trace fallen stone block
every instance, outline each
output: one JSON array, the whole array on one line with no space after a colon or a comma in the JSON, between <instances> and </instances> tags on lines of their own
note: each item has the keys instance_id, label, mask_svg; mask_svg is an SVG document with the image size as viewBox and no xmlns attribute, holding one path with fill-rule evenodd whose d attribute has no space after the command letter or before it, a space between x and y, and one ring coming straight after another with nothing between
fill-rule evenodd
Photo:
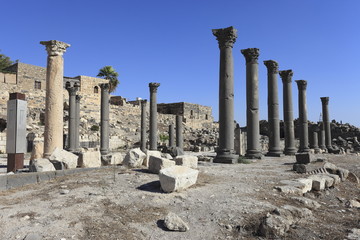
<instances>
[{"instance_id":1,"label":"fallen stone block","mask_svg":"<svg viewBox=\"0 0 360 240\"><path fill-rule=\"evenodd\" d=\"M292 199L302 204L307 208L312 209L316 209L322 206L317 202L311 199L303 197L293 197L290 199Z\"/></svg>"},{"instance_id":2,"label":"fallen stone block","mask_svg":"<svg viewBox=\"0 0 360 240\"><path fill-rule=\"evenodd\" d=\"M298 173L306 173L306 165L304 164L300 164L296 163L294 164L293 165L293 171L297 172Z\"/></svg>"},{"instance_id":3,"label":"fallen stone block","mask_svg":"<svg viewBox=\"0 0 360 240\"><path fill-rule=\"evenodd\" d=\"M146 158L146 154L139 149L141 148L134 148L136 149L131 149L126 155L123 161L123 164L128 167L132 168L136 167L140 167L143 163L144 159Z\"/></svg>"},{"instance_id":4,"label":"fallen stone block","mask_svg":"<svg viewBox=\"0 0 360 240\"><path fill-rule=\"evenodd\" d=\"M154 156L160 158L162 157L162 155L160 151L152 150L147 150L146 153L146 157L143 162L143 165L147 167L149 166L149 162L150 156Z\"/></svg>"},{"instance_id":5,"label":"fallen stone block","mask_svg":"<svg viewBox=\"0 0 360 240\"><path fill-rule=\"evenodd\" d=\"M110 164L113 165L118 165L123 164L124 158L124 154L123 154L119 152L115 153L114 152L111 156Z\"/></svg>"},{"instance_id":6,"label":"fallen stone block","mask_svg":"<svg viewBox=\"0 0 360 240\"><path fill-rule=\"evenodd\" d=\"M163 153L162 152L161 157L171 160L174 158L168 153Z\"/></svg>"},{"instance_id":7,"label":"fallen stone block","mask_svg":"<svg viewBox=\"0 0 360 240\"><path fill-rule=\"evenodd\" d=\"M338 175L334 174L328 174L326 175L332 178L333 178L334 182L333 186L334 185L336 185L340 183L341 181L340 177Z\"/></svg>"},{"instance_id":8,"label":"fallen stone block","mask_svg":"<svg viewBox=\"0 0 360 240\"><path fill-rule=\"evenodd\" d=\"M346 239L351 240L359 240L360 238L360 229L353 228L348 235Z\"/></svg>"},{"instance_id":9,"label":"fallen stone block","mask_svg":"<svg viewBox=\"0 0 360 240\"><path fill-rule=\"evenodd\" d=\"M286 185L294 187L300 189L302 193L307 193L305 192L311 191L312 185L312 180L310 179L304 178L300 178L298 179L288 180L284 180L280 181L280 183Z\"/></svg>"},{"instance_id":10,"label":"fallen stone block","mask_svg":"<svg viewBox=\"0 0 360 240\"><path fill-rule=\"evenodd\" d=\"M34 159L29 167L30 172L41 172L50 171L54 171L56 170L54 166L48 159L41 158L39 159Z\"/></svg>"},{"instance_id":11,"label":"fallen stone block","mask_svg":"<svg viewBox=\"0 0 360 240\"><path fill-rule=\"evenodd\" d=\"M170 212L165 218L164 221L164 225L168 230L175 231L185 232L189 230L189 226L178 216L174 213Z\"/></svg>"},{"instance_id":12,"label":"fallen stone block","mask_svg":"<svg viewBox=\"0 0 360 240\"><path fill-rule=\"evenodd\" d=\"M319 175L312 175L308 177L308 178L312 180L312 190L319 191L324 190L325 188L326 179Z\"/></svg>"},{"instance_id":13,"label":"fallen stone block","mask_svg":"<svg viewBox=\"0 0 360 240\"><path fill-rule=\"evenodd\" d=\"M177 156L175 159L176 165L179 165L188 167L196 169L198 165L198 158L196 156L188 155L180 155L182 156Z\"/></svg>"},{"instance_id":14,"label":"fallen stone block","mask_svg":"<svg viewBox=\"0 0 360 240\"><path fill-rule=\"evenodd\" d=\"M65 150L61 149L57 147L53 152L49 158L50 161L54 163L55 161L63 163L65 167L65 169L72 169L77 167L78 160L78 156L72 153Z\"/></svg>"},{"instance_id":15,"label":"fallen stone block","mask_svg":"<svg viewBox=\"0 0 360 240\"><path fill-rule=\"evenodd\" d=\"M351 208L360 208L360 202L357 200L350 200L346 202L345 205L346 207Z\"/></svg>"},{"instance_id":16,"label":"fallen stone block","mask_svg":"<svg viewBox=\"0 0 360 240\"><path fill-rule=\"evenodd\" d=\"M78 166L80 166L82 168L94 168L101 167L101 158L100 151L87 151L89 152L84 152L80 153L80 155L78 159Z\"/></svg>"},{"instance_id":17,"label":"fallen stone block","mask_svg":"<svg viewBox=\"0 0 360 240\"><path fill-rule=\"evenodd\" d=\"M296 187L292 186L285 185L283 186L275 186L274 188L281 192L285 193L286 194L290 194L301 195L303 194L302 190Z\"/></svg>"},{"instance_id":18,"label":"fallen stone block","mask_svg":"<svg viewBox=\"0 0 360 240\"><path fill-rule=\"evenodd\" d=\"M154 156L150 156L148 170L153 173L159 174L160 170L170 167L175 165L175 161L170 160L163 158Z\"/></svg>"},{"instance_id":19,"label":"fallen stone block","mask_svg":"<svg viewBox=\"0 0 360 240\"><path fill-rule=\"evenodd\" d=\"M314 156L309 153L299 153L295 154L296 159L296 163L301 164L310 164L308 163L315 161Z\"/></svg>"},{"instance_id":20,"label":"fallen stone block","mask_svg":"<svg viewBox=\"0 0 360 240\"><path fill-rule=\"evenodd\" d=\"M327 171L332 174L338 174L342 181L343 181L348 177L349 173L350 172L346 169L338 167L335 165L331 163L327 162L324 165L324 169L325 167Z\"/></svg>"},{"instance_id":21,"label":"fallen stone block","mask_svg":"<svg viewBox=\"0 0 360 240\"><path fill-rule=\"evenodd\" d=\"M188 167L180 166L173 166L161 170L159 176L161 187L164 192L168 192L181 191L195 184L196 183L199 171Z\"/></svg>"}]
</instances>

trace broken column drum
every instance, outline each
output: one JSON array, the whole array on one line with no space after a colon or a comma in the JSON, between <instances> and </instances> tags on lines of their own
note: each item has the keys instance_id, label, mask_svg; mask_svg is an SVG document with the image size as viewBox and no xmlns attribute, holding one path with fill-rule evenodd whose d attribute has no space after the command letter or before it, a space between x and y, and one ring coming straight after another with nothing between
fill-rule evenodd
<instances>
[{"instance_id":1,"label":"broken column drum","mask_svg":"<svg viewBox=\"0 0 360 240\"><path fill-rule=\"evenodd\" d=\"M101 126L100 131L101 129L100 136L100 151L102 155L105 155L109 153L109 84L107 83L103 83L99 85L101 89Z\"/></svg>"},{"instance_id":2,"label":"broken column drum","mask_svg":"<svg viewBox=\"0 0 360 240\"><path fill-rule=\"evenodd\" d=\"M151 82L153 83L149 83L150 93L150 132L149 136L150 144L150 150L157 150L157 90L160 85L160 83L159 83Z\"/></svg>"},{"instance_id":3,"label":"broken column drum","mask_svg":"<svg viewBox=\"0 0 360 240\"><path fill-rule=\"evenodd\" d=\"M66 43L60 41L54 40L49 41L41 41L40 44L45 45L48 54L47 61L46 84L45 113L45 121L44 144L44 157L49 157L52 153L56 147L63 148L63 92L61 91L63 88L63 69L64 63L62 55L70 45Z\"/></svg>"},{"instance_id":4,"label":"broken column drum","mask_svg":"<svg viewBox=\"0 0 360 240\"><path fill-rule=\"evenodd\" d=\"M318 143L318 132L314 130L313 132L312 130L312 135L310 148L311 148L312 150L313 148L315 153L319 153L320 151Z\"/></svg>"},{"instance_id":5,"label":"broken column drum","mask_svg":"<svg viewBox=\"0 0 360 240\"><path fill-rule=\"evenodd\" d=\"M319 148L323 150L326 150L325 141L325 133L324 126L323 122L319 122L320 124L320 128L318 136Z\"/></svg>"},{"instance_id":6,"label":"broken column drum","mask_svg":"<svg viewBox=\"0 0 360 240\"><path fill-rule=\"evenodd\" d=\"M258 65L259 49L255 48L242 49L241 52L244 56L246 60L246 96L247 110L246 114L247 122L247 148L245 156L247 158L253 159L256 158L260 159L262 155L260 149L260 140L259 117L259 102L258 79Z\"/></svg>"},{"instance_id":7,"label":"broken column drum","mask_svg":"<svg viewBox=\"0 0 360 240\"><path fill-rule=\"evenodd\" d=\"M76 150L74 151L79 151L80 149L80 143L79 139L80 135L80 103L82 96L78 95L76 95L76 128L75 133L76 131L77 135L75 139L75 146Z\"/></svg>"},{"instance_id":8,"label":"broken column drum","mask_svg":"<svg viewBox=\"0 0 360 240\"><path fill-rule=\"evenodd\" d=\"M332 147L331 130L329 116L328 104L329 102L329 97L321 97L322 106L323 124L323 128L325 132L325 145L328 150L330 149L331 151Z\"/></svg>"},{"instance_id":9,"label":"broken column drum","mask_svg":"<svg viewBox=\"0 0 360 240\"><path fill-rule=\"evenodd\" d=\"M295 155L296 151L295 144L295 138L294 127L293 114L292 93L291 80L292 82L293 71L291 70L282 70L284 71L279 71L279 73L282 79L283 85L283 101L284 123L285 145L284 154L287 155Z\"/></svg>"},{"instance_id":10,"label":"broken column drum","mask_svg":"<svg viewBox=\"0 0 360 240\"><path fill-rule=\"evenodd\" d=\"M237 30L231 26L227 28L219 29L213 29L212 31L218 42L220 53L219 89L219 144L216 156L214 160L215 163L237 163L238 156L234 154L234 90L233 67L232 49L237 37Z\"/></svg>"},{"instance_id":11,"label":"broken column drum","mask_svg":"<svg viewBox=\"0 0 360 240\"><path fill-rule=\"evenodd\" d=\"M278 71L278 63L273 60L268 60L263 62L267 68L268 80L268 97L267 101L268 107L268 120L269 126L268 130L269 144L269 148L267 156L274 156L279 157L283 154L280 148L280 127L279 112L278 89L278 77L277 79Z\"/></svg>"},{"instance_id":12,"label":"broken column drum","mask_svg":"<svg viewBox=\"0 0 360 240\"><path fill-rule=\"evenodd\" d=\"M298 80L294 82L296 82L298 87L298 97L299 117L298 121L300 132L300 144L298 152L309 152L309 140L308 127L307 110L306 95L307 81L303 80Z\"/></svg>"},{"instance_id":13,"label":"broken column drum","mask_svg":"<svg viewBox=\"0 0 360 240\"><path fill-rule=\"evenodd\" d=\"M66 88L69 94L69 111L68 132L68 151L73 152L77 150L76 142L76 138L78 138L78 133L76 125L78 121L76 119L77 114L76 113L76 93L78 90L79 85L78 83L74 83L72 87L70 82L66 82Z\"/></svg>"},{"instance_id":14,"label":"broken column drum","mask_svg":"<svg viewBox=\"0 0 360 240\"><path fill-rule=\"evenodd\" d=\"M172 122L169 126L169 147L171 148L175 147L175 140L174 136L175 136L174 132L175 132L174 128L174 124Z\"/></svg>"},{"instance_id":15,"label":"broken column drum","mask_svg":"<svg viewBox=\"0 0 360 240\"><path fill-rule=\"evenodd\" d=\"M145 152L146 150L146 116L146 112L147 100L141 100L141 132L140 147L141 151Z\"/></svg>"},{"instance_id":16,"label":"broken column drum","mask_svg":"<svg viewBox=\"0 0 360 240\"><path fill-rule=\"evenodd\" d=\"M181 115L176 115L176 146L181 149L183 149L183 132L182 119L183 119Z\"/></svg>"}]
</instances>

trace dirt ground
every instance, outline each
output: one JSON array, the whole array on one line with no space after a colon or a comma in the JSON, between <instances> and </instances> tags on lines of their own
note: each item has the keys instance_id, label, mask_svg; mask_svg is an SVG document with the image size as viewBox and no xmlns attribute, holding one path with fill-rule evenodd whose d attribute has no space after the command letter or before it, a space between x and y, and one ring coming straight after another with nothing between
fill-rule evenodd
<instances>
[{"instance_id":1,"label":"dirt ground","mask_svg":"<svg viewBox=\"0 0 360 240\"><path fill-rule=\"evenodd\" d=\"M126 169L120 166L100 169L53 180L12 190L0 192L0 239L23 239L28 233L37 233L45 239L53 240L60 239L100 240L123 239L129 240L134 239L266 239L257 235L262 217L276 208L286 205L305 207L291 199L292 195L280 193L273 188L282 180L300 178L304 175L293 173L291 163L295 163L295 157L276 158L266 157L262 160L256 160L249 164L238 164L230 165L199 162L200 174L196 185L182 192L166 194L161 191L158 176L147 172L146 169ZM321 192L306 192L305 196L320 203L321 207L312 211L314 217L304 223L293 225L282 239L346 239L351 229L360 227L360 209L346 207L346 201L360 198L360 190L354 182L345 181L334 187ZM345 168L360 176L360 157L353 155L321 155L338 166ZM168 212L174 212L189 225L190 230L186 232L174 232L166 230L163 225L163 220Z\"/></svg>"}]
</instances>

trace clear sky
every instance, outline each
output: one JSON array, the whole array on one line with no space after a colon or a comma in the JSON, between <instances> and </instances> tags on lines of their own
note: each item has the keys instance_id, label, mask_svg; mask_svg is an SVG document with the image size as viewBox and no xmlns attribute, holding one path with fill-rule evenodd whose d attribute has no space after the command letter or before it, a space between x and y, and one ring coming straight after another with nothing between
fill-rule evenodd
<instances>
[{"instance_id":1,"label":"clear sky","mask_svg":"<svg viewBox=\"0 0 360 240\"><path fill-rule=\"evenodd\" d=\"M307 97L309 121L318 121L321 110L320 97L329 96L330 118L360 126L360 113L358 103L360 91L360 0L354 0L220 0L89 0L37 1L20 0L1 2L1 25L0 50L14 60L40 66L46 66L46 52L40 41L56 39L71 44L64 56L65 62L64 68L65 76L72 77L79 75L96 76L100 68L106 65L111 65L118 71L120 84L115 93L132 100L138 97L149 99L148 82L159 82L158 103L185 102L196 103L213 107L213 116L218 119L219 51L217 42L210 29L234 26L238 31L238 37L233 49L234 62L235 100L235 119L242 126L246 125L245 60L239 50L253 47L260 48L259 66L260 119L267 119L267 73L263 61L271 59L279 62L280 70L293 69L294 73L293 80L303 79L308 81ZM297 85L293 81L294 118L298 117ZM283 119L282 107L282 84L279 77L280 119Z\"/></svg>"}]
</instances>

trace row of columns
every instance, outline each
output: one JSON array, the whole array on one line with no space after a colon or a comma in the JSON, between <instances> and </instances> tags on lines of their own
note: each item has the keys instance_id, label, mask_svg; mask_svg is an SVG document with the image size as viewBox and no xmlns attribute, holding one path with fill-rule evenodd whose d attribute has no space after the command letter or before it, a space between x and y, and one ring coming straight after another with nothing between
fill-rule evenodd
<instances>
[{"instance_id":1,"label":"row of columns","mask_svg":"<svg viewBox=\"0 0 360 240\"><path fill-rule=\"evenodd\" d=\"M213 29L212 31L218 42L220 51L219 92L219 144L216 157L213 162L228 163L233 163L237 161L237 156L233 154L234 150L233 139L234 141L234 116L233 103L234 93L232 49L237 37L237 30L231 27L220 29ZM282 152L280 148L280 129L277 74L279 73L283 83L283 103L284 121L285 143L284 154L289 155L296 155L292 94L292 83L293 70L287 70L279 71L277 62L273 60L268 60L263 62L268 69L268 110L269 132L269 147L268 156L281 156ZM258 65L259 49L255 48L241 49L246 61L246 96L247 148L245 156L248 158L261 158L262 156L260 149L259 115ZM303 80L297 80L299 104L300 144L299 152L309 152L309 140L306 99L306 93L307 81ZM328 97L321 98L323 109L323 124L325 132L325 136L326 148L331 149L331 138L330 125L327 104L328 106ZM317 142L317 137L314 133L312 140Z\"/></svg>"}]
</instances>

